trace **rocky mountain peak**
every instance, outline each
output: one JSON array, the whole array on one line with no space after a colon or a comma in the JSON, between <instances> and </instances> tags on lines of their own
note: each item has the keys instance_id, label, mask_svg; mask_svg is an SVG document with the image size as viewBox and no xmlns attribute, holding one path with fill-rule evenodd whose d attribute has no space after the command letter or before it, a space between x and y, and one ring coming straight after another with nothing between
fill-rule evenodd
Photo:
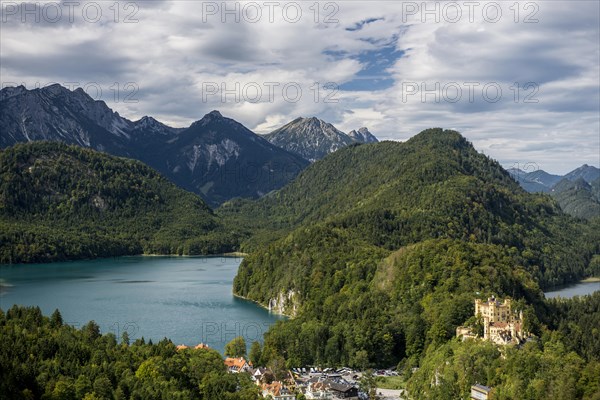
<instances>
[{"instance_id":1,"label":"rocky mountain peak","mask_svg":"<svg viewBox=\"0 0 600 400\"><path fill-rule=\"evenodd\" d=\"M162 123L154 118L150 116L145 116L140 119L134 122L133 130L138 131L143 131L147 133L154 134L165 135L177 132L178 129L170 127Z\"/></svg>"},{"instance_id":2,"label":"rocky mountain peak","mask_svg":"<svg viewBox=\"0 0 600 400\"><path fill-rule=\"evenodd\" d=\"M220 122L226 120L226 119L218 110L214 110L206 114L199 120L194 122L190 127L204 126L210 123L215 122Z\"/></svg>"},{"instance_id":3,"label":"rocky mountain peak","mask_svg":"<svg viewBox=\"0 0 600 400\"><path fill-rule=\"evenodd\" d=\"M64 94L68 92L69 92L69 90L59 84L55 83L41 88L41 91L55 95Z\"/></svg>"},{"instance_id":4,"label":"rocky mountain peak","mask_svg":"<svg viewBox=\"0 0 600 400\"><path fill-rule=\"evenodd\" d=\"M20 85L15 87L11 86L3 88L0 92L0 101L2 101L8 98L19 95L27 91L27 90L24 85Z\"/></svg>"},{"instance_id":5,"label":"rocky mountain peak","mask_svg":"<svg viewBox=\"0 0 600 400\"><path fill-rule=\"evenodd\" d=\"M322 158L338 149L354 143L354 140L331 124L313 116L305 118L297 118L280 128L264 136L270 142L275 145L300 156L312 162Z\"/></svg>"},{"instance_id":6,"label":"rocky mountain peak","mask_svg":"<svg viewBox=\"0 0 600 400\"><path fill-rule=\"evenodd\" d=\"M353 130L348 133L348 134L351 138L358 142L365 143L373 143L378 142L378 139L373 135L371 133L366 127L362 127L357 130L359 131Z\"/></svg>"}]
</instances>

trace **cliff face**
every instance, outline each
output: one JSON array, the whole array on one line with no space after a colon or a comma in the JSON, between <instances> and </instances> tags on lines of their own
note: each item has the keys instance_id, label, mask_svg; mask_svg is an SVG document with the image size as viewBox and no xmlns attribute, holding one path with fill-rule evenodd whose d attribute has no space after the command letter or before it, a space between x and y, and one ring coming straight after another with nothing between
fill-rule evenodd
<instances>
[{"instance_id":1,"label":"cliff face","mask_svg":"<svg viewBox=\"0 0 600 400\"><path fill-rule=\"evenodd\" d=\"M299 305L298 294L295 290L289 290L288 292L282 291L279 293L277 297L269 299L267 308L271 312L279 314L286 315L291 317L295 317L297 313Z\"/></svg>"}]
</instances>

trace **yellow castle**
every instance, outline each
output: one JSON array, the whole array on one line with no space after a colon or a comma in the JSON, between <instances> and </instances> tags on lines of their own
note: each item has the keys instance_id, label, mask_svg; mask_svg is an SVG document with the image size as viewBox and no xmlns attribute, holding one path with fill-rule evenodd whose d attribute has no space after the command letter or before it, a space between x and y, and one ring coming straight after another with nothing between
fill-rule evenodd
<instances>
[{"instance_id":1,"label":"yellow castle","mask_svg":"<svg viewBox=\"0 0 600 400\"><path fill-rule=\"evenodd\" d=\"M525 340L527 336L523 328L523 317L521 311L517 317L511 308L511 299L506 299L502 303L493 296L485 302L479 299L475 299L475 315L481 317L483 322L483 336L484 340L489 340L499 345L516 344L520 343ZM476 337L470 328L461 326L457 328L456 332L458 337L463 337L463 339Z\"/></svg>"}]
</instances>

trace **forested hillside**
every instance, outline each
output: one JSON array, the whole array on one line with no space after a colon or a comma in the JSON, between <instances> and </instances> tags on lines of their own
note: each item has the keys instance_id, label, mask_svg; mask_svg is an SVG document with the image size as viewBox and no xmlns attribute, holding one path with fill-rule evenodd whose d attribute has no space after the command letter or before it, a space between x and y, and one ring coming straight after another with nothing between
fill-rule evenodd
<instances>
[{"instance_id":1,"label":"forested hillside","mask_svg":"<svg viewBox=\"0 0 600 400\"><path fill-rule=\"evenodd\" d=\"M352 232L353 236L375 246L392 251L409 244L432 238L450 238L513 247L525 260L529 269L543 286L556 285L586 275L591 253L597 252L597 244L586 241L582 252L578 248L591 229L564 214L550 196L526 193L496 162L477 152L468 141L456 132L431 129L417 135L405 143L389 142L353 146L343 149L312 165L287 186L255 202L231 201L218 210L225 217L238 220L241 225L258 225L264 228L242 247L250 251L273 241L273 230L281 237L298 227L323 222L328 226Z\"/></svg>"},{"instance_id":2,"label":"forested hillside","mask_svg":"<svg viewBox=\"0 0 600 400\"><path fill-rule=\"evenodd\" d=\"M3 399L60 399L113 400L128 399L151 400L174 399L228 399L249 400L258 399L258 388L246 374L228 374L220 354L216 350L206 349L177 351L175 345L166 338L157 344L147 343L143 338L132 341L125 334L119 343L113 333L101 335L98 325L91 320L79 330L64 324L58 310L49 318L42 315L39 308L13 307L5 312L0 309L0 391Z\"/></svg>"},{"instance_id":3,"label":"forested hillside","mask_svg":"<svg viewBox=\"0 0 600 400\"><path fill-rule=\"evenodd\" d=\"M41 262L146 253L175 254L203 254L230 251L238 240L224 230L212 211L198 196L180 189L140 162L111 156L91 150L57 143L36 142L28 144L22 144L0 151L0 263Z\"/></svg>"},{"instance_id":4,"label":"forested hillside","mask_svg":"<svg viewBox=\"0 0 600 400\"><path fill-rule=\"evenodd\" d=\"M454 335L454 329L473 314L473 298L493 295L514 297L526 314L532 331L539 330L538 319L546 310L540 288L599 273L597 263L590 262L600 243L595 229L566 215L549 196L525 193L496 162L476 152L470 143L456 132L433 129L422 132L405 143L385 143L349 146L312 165L287 187L255 203L233 201L223 206L221 213L230 219L235 214L263 221L264 230L245 246L253 252L243 262L234 283L235 293L296 316L293 320L279 323L267 333L265 354L284 354L289 366L315 363L361 365L390 365L402 360L416 366L426 349L439 347Z\"/></svg>"},{"instance_id":5,"label":"forested hillside","mask_svg":"<svg viewBox=\"0 0 600 400\"><path fill-rule=\"evenodd\" d=\"M502 352L490 342L452 340L442 346L430 348L421 363L419 370L408 380L408 388L413 396L420 399L453 398L467 398L471 382L481 382L494 388L494 399L600 399L600 332L597 328L600 323L600 291L588 296L570 299L554 299L547 302L545 312L547 327L538 332L540 338L521 347L509 347ZM431 385L431 376L436 376L437 385Z\"/></svg>"},{"instance_id":6,"label":"forested hillside","mask_svg":"<svg viewBox=\"0 0 600 400\"><path fill-rule=\"evenodd\" d=\"M581 178L575 181L564 179L557 183L552 189L550 193L556 200L564 211L569 214L579 218L588 219L600 218L600 178L598 178L591 183L587 182Z\"/></svg>"}]
</instances>

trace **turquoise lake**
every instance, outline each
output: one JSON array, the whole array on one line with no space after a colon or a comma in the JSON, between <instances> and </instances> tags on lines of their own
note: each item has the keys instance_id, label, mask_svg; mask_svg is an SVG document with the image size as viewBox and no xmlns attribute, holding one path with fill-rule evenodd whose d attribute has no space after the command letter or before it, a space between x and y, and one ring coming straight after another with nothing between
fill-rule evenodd
<instances>
[{"instance_id":1,"label":"turquoise lake","mask_svg":"<svg viewBox=\"0 0 600 400\"><path fill-rule=\"evenodd\" d=\"M113 332L119 339L123 331L127 331L132 340L142 337L156 341L166 337L175 343L194 346L202 342L222 352L226 343L237 336L245 336L248 345L255 340L262 341L262 335L272 324L283 317L273 314L253 303L234 297L232 293L232 282L242 258L230 257L161 257L137 256L106 259L57 263L8 266L0 266L0 276L3 286L0 296L0 308L5 310L15 304L39 306L48 317L55 309L59 309L65 322L80 327L92 319L98 323L103 333Z\"/></svg>"}]
</instances>

